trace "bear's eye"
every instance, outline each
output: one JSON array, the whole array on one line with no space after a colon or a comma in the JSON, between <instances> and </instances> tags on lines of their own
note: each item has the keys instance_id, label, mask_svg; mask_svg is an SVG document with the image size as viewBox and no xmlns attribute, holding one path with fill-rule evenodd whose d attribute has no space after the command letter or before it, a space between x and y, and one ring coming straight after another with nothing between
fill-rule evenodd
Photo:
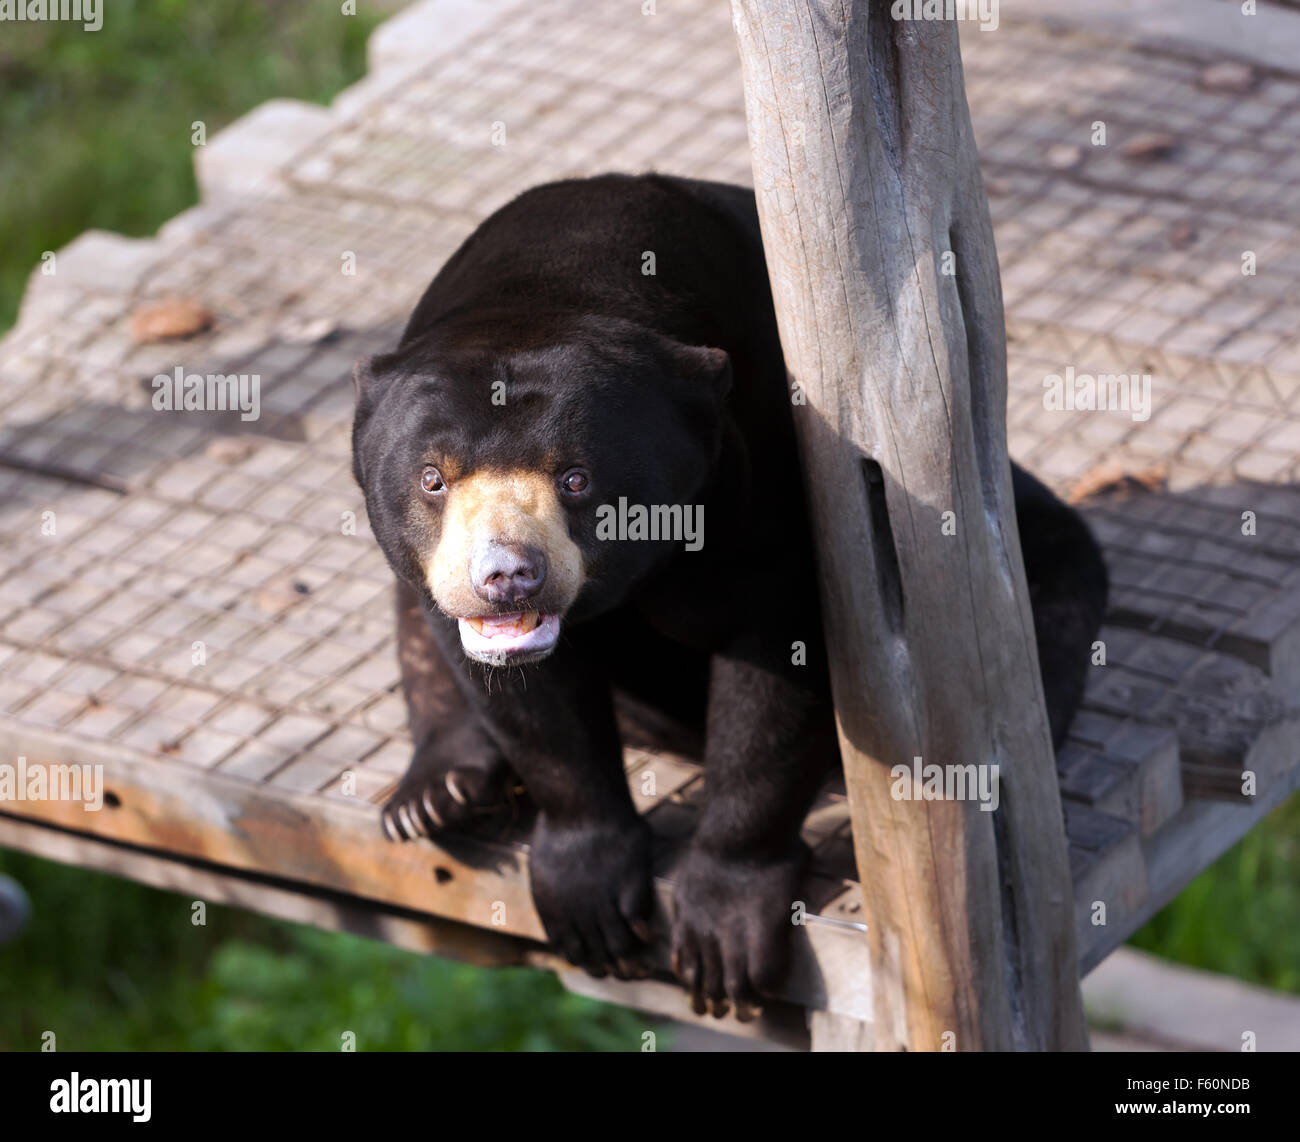
<instances>
[{"instance_id":1,"label":"bear's eye","mask_svg":"<svg viewBox=\"0 0 1300 1142\"><path fill-rule=\"evenodd\" d=\"M589 476L583 469L575 468L566 472L561 478L560 485L565 492L572 496L580 496L588 490L590 482Z\"/></svg>"},{"instance_id":2,"label":"bear's eye","mask_svg":"<svg viewBox=\"0 0 1300 1142\"><path fill-rule=\"evenodd\" d=\"M420 481L423 492L431 496L440 494L447 489L442 475L436 467L426 466L423 470Z\"/></svg>"}]
</instances>

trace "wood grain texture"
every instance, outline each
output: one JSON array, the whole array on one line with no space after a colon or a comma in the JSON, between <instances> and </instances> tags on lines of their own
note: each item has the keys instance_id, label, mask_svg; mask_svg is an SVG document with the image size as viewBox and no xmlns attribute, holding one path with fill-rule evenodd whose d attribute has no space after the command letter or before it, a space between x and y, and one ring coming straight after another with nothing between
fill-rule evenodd
<instances>
[{"instance_id":1,"label":"wood grain texture","mask_svg":"<svg viewBox=\"0 0 1300 1142\"><path fill-rule=\"evenodd\" d=\"M9 734L6 745L35 765L78 764L103 766L104 808L89 812L80 802L49 798L0 802L0 820L15 827L0 830L0 845L12 843L43 855L95 865L103 848L49 850L55 833L91 844L115 846L119 855L109 869L134 876L122 853L175 861L175 886L202 892L205 871L297 889L306 895L344 896L356 907L457 923L441 931L446 954L471 960L473 942L460 926L471 926L485 935L484 958L496 956L502 939L531 941L527 963L538 963L545 934L531 899L527 847L519 842L450 834L398 845L383 839L375 806L359 798L305 793L258 783L101 743L91 746L54 731ZM841 881L808 876L802 887L810 913L805 924L792 927L791 968L782 997L795 1004L864 1020L871 1015L872 974L857 915ZM662 933L672 912L672 851L656 831L656 846L664 859L656 870L656 925ZM668 950L662 942L651 951L649 965L667 975ZM649 816L654 830L660 811L685 808L666 798ZM629 764L662 764L636 751ZM38 838L42 847L30 846L23 838Z\"/></svg>"},{"instance_id":2,"label":"wood grain texture","mask_svg":"<svg viewBox=\"0 0 1300 1142\"><path fill-rule=\"evenodd\" d=\"M534 942L370 900L322 889L300 882L282 882L277 879L146 850L136 846L50 826L40 821L0 814L0 847L28 852L50 860L92 869L181 895L177 910L187 910L192 900L231 906L300 924L378 939L413 952L438 955L481 966L522 966L536 963L547 952Z\"/></svg>"},{"instance_id":3,"label":"wood grain texture","mask_svg":"<svg viewBox=\"0 0 1300 1142\"><path fill-rule=\"evenodd\" d=\"M874 1049L934 1050L955 1042L956 1049L1083 1049L1086 1037L1078 986L1066 845L1014 512L1005 436L1006 376L1004 326L996 252L971 130L955 26L946 22L895 22L887 0L733 0L761 222L816 526L835 695L874 975ZM999 765L1002 807L983 813L972 800L899 801L891 796L890 768L918 756L927 763Z\"/></svg>"}]
</instances>

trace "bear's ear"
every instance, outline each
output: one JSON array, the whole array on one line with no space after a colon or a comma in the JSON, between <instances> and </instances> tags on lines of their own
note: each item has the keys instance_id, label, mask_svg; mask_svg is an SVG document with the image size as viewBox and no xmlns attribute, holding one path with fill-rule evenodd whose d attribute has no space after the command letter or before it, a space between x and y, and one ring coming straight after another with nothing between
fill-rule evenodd
<instances>
[{"instance_id":1,"label":"bear's ear","mask_svg":"<svg viewBox=\"0 0 1300 1142\"><path fill-rule=\"evenodd\" d=\"M674 342L670 351L678 373L682 378L693 386L699 386L720 403L730 389L732 381L732 370L729 355L720 348L701 346L689 346Z\"/></svg>"},{"instance_id":2,"label":"bear's ear","mask_svg":"<svg viewBox=\"0 0 1300 1142\"><path fill-rule=\"evenodd\" d=\"M368 409L391 378L391 370L393 362L393 354L380 354L356 361L353 368L353 381L356 406L359 412Z\"/></svg>"},{"instance_id":3,"label":"bear's ear","mask_svg":"<svg viewBox=\"0 0 1300 1142\"><path fill-rule=\"evenodd\" d=\"M354 364L352 376L355 396L359 404L368 392L373 390L375 383L374 357L357 360Z\"/></svg>"}]
</instances>

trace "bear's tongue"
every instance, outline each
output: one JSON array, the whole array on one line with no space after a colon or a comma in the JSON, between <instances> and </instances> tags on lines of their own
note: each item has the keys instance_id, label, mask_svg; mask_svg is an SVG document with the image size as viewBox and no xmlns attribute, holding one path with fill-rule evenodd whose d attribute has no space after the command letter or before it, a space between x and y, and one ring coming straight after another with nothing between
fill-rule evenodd
<instances>
[{"instance_id":1,"label":"bear's tongue","mask_svg":"<svg viewBox=\"0 0 1300 1142\"><path fill-rule=\"evenodd\" d=\"M477 633L487 638L500 637L518 637L533 631L539 624L542 616L537 611L487 616L465 620Z\"/></svg>"},{"instance_id":2,"label":"bear's tongue","mask_svg":"<svg viewBox=\"0 0 1300 1142\"><path fill-rule=\"evenodd\" d=\"M490 665L535 661L549 654L557 642L561 626L561 617L553 613L526 612L457 620L462 647L469 656Z\"/></svg>"}]
</instances>

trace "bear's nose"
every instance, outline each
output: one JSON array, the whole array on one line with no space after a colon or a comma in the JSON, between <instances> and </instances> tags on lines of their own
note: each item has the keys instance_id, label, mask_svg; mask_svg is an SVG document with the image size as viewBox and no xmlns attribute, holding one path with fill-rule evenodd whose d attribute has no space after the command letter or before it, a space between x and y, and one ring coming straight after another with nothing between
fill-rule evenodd
<instances>
[{"instance_id":1,"label":"bear's nose","mask_svg":"<svg viewBox=\"0 0 1300 1142\"><path fill-rule=\"evenodd\" d=\"M545 554L537 548L521 545L498 543L489 543L477 552L471 562L471 581L475 593L486 601L496 603L518 603L536 594L545 581L547 566Z\"/></svg>"}]
</instances>

